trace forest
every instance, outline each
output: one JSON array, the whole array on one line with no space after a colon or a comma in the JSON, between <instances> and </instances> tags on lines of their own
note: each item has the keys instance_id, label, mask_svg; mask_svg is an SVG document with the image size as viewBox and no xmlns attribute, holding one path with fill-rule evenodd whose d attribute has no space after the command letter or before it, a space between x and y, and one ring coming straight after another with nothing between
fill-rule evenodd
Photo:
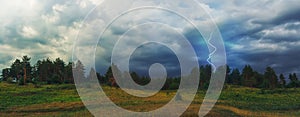
<instances>
[{"instance_id":1,"label":"forest","mask_svg":"<svg viewBox=\"0 0 300 117\"><path fill-rule=\"evenodd\" d=\"M84 74L84 67L80 61L75 64L71 62L66 63L62 59L58 58L54 60L47 58L42 60L38 60L34 65L31 65L31 57L27 56L23 56L21 59L17 59L11 64L10 68L6 68L2 70L2 81L5 81L9 83L16 83L19 85L24 85L27 83L31 83L37 86L45 84L74 84L74 80L72 70L78 70ZM225 83L229 85L236 85L248 87L267 89L284 88L295 88L300 87L300 82L297 77L296 73L290 73L287 78L282 74L277 74L272 67L266 67L262 74L252 68L251 65L245 65L241 71L237 68L232 68L226 64L227 69L226 72ZM200 74L199 89L204 89L208 88L212 72L213 73L211 65L202 65L199 70ZM100 84L118 87L115 83L112 71L112 66L107 69L105 74L96 73L98 79ZM178 88L180 83L180 77L176 77L172 78L168 78L163 87L162 90L174 90ZM131 72L130 74L133 80L137 83L141 85L145 85L150 82L151 79L149 77L141 76L135 72Z\"/></svg>"}]
</instances>

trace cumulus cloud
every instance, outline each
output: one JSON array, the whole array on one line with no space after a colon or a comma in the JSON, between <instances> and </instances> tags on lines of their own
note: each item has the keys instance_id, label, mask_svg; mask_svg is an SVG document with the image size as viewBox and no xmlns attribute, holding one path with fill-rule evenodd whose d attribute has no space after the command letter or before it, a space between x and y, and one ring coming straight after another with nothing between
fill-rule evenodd
<instances>
[{"instance_id":1,"label":"cumulus cloud","mask_svg":"<svg viewBox=\"0 0 300 117\"><path fill-rule=\"evenodd\" d=\"M27 38L31 38L35 37L39 35L37 31L31 27L27 26L24 26L22 29L21 35L22 33L23 37Z\"/></svg>"},{"instance_id":2,"label":"cumulus cloud","mask_svg":"<svg viewBox=\"0 0 300 117\"><path fill-rule=\"evenodd\" d=\"M48 57L53 59L57 57L63 58L66 61L70 61L72 50L73 42L74 42L81 22L86 14L95 6L98 1L85 1L81 0L71 1L44 1L32 0L24 1L12 0L10 1L0 1L0 16L1 22L0 27L0 60L1 58L0 67L3 68L8 67L14 60L14 59L22 57L24 55L28 55L33 58L32 63L35 63L37 59L42 59Z\"/></svg>"}]
</instances>

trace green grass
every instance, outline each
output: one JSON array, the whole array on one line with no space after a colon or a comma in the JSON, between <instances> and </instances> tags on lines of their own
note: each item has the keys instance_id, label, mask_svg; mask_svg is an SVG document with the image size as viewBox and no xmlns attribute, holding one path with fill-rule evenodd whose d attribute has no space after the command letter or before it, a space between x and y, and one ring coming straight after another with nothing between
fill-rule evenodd
<instances>
[{"instance_id":1,"label":"green grass","mask_svg":"<svg viewBox=\"0 0 300 117\"><path fill-rule=\"evenodd\" d=\"M231 88L223 90L219 100L219 104L229 105L243 109L251 110L256 111L278 111L287 110L285 111L292 110L300 110L300 89L283 89L269 90L265 90L249 88Z\"/></svg>"},{"instance_id":2,"label":"green grass","mask_svg":"<svg viewBox=\"0 0 300 117\"><path fill-rule=\"evenodd\" d=\"M92 116L81 102L80 98L77 93L75 86L70 84L56 85L43 85L39 88L35 88L31 83L25 86L19 86L15 84L9 84L2 82L0 85L0 116L59 116L63 117L68 116ZM235 117L242 116L271 116L269 117L278 116L300 116L300 89L287 89L265 90L250 88L232 86L228 86L222 93L216 105L207 116L217 117L222 116L231 116ZM126 109L134 111L148 111L156 109L168 103L175 94L177 92L172 90L166 91L161 91L156 95L146 98L140 98L129 95L119 89L108 87L102 87L110 99L118 105ZM205 95L205 90L199 90L192 104L189 108L182 116L196 116L202 102L202 100Z\"/></svg>"},{"instance_id":3,"label":"green grass","mask_svg":"<svg viewBox=\"0 0 300 117\"><path fill-rule=\"evenodd\" d=\"M75 89L75 85L45 85L40 88L36 88L31 84L30 84L26 86L20 86L13 84L0 83L0 111L2 111L11 108L9 107L21 106L25 106L34 104L38 104L56 102L69 102L80 101L80 99Z\"/></svg>"}]
</instances>

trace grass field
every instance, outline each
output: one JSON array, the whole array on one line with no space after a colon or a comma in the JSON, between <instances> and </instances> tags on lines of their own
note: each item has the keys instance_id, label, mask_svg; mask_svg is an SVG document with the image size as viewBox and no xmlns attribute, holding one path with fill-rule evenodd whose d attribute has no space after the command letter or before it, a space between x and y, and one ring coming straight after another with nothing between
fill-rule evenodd
<instances>
[{"instance_id":1,"label":"grass field","mask_svg":"<svg viewBox=\"0 0 300 117\"><path fill-rule=\"evenodd\" d=\"M24 86L19 86L14 84L0 83L0 117L5 116L55 116L63 117L70 116L92 116L82 103L74 85L65 84L63 85L44 85L40 88L36 88L31 84ZM228 86L223 91L217 103L207 116L217 117L224 116L230 116L234 117L245 116L258 117L262 116L271 117L287 117L300 116L300 89L287 89L265 90L233 86ZM166 104L175 95L176 91L162 91L152 97L146 98L139 98L130 96L119 89L108 87L103 87L109 97L113 101L118 105L126 109L139 112L153 110ZM199 90L194 100L188 109L182 116L197 116L203 98L205 94L205 90Z\"/></svg>"}]
</instances>

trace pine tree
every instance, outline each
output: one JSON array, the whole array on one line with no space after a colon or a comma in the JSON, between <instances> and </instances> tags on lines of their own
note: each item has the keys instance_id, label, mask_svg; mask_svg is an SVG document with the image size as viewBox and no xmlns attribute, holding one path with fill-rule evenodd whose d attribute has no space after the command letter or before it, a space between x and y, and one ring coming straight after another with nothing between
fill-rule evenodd
<instances>
[{"instance_id":1,"label":"pine tree","mask_svg":"<svg viewBox=\"0 0 300 117\"><path fill-rule=\"evenodd\" d=\"M70 62L69 61L68 65L65 66L64 71L64 80L65 78L64 83L74 83L74 80L72 70L72 64L74 63Z\"/></svg>"},{"instance_id":2,"label":"pine tree","mask_svg":"<svg viewBox=\"0 0 300 117\"><path fill-rule=\"evenodd\" d=\"M296 73L292 73L294 74L289 74L289 78L290 82L288 85L288 87L292 88L293 86L293 88L300 87L300 84L297 77Z\"/></svg>"},{"instance_id":3,"label":"pine tree","mask_svg":"<svg viewBox=\"0 0 300 117\"><path fill-rule=\"evenodd\" d=\"M56 74L59 78L60 81L58 82L63 83L65 81L63 73L64 73L64 69L65 65L64 61L59 58L58 58L53 62L54 68L54 74Z\"/></svg>"},{"instance_id":4,"label":"pine tree","mask_svg":"<svg viewBox=\"0 0 300 117\"><path fill-rule=\"evenodd\" d=\"M231 78L233 82L233 84L237 85L241 85L241 77L240 73L238 69L234 69L230 75Z\"/></svg>"},{"instance_id":5,"label":"pine tree","mask_svg":"<svg viewBox=\"0 0 300 117\"><path fill-rule=\"evenodd\" d=\"M283 88L284 88L286 84L285 78L282 73L281 75L280 73L279 79L280 77L280 83L279 83L282 89Z\"/></svg>"},{"instance_id":6,"label":"pine tree","mask_svg":"<svg viewBox=\"0 0 300 117\"><path fill-rule=\"evenodd\" d=\"M231 76L230 78L230 74L231 70L229 66L227 64L226 66L226 75L225 82L228 84L233 84L233 80Z\"/></svg>"},{"instance_id":7,"label":"pine tree","mask_svg":"<svg viewBox=\"0 0 300 117\"><path fill-rule=\"evenodd\" d=\"M28 81L31 81L32 68L30 63L31 57L25 56L22 57L22 62L21 63L23 68L23 72L24 76L23 75L24 80L27 80L22 82L24 82L24 83Z\"/></svg>"},{"instance_id":8,"label":"pine tree","mask_svg":"<svg viewBox=\"0 0 300 117\"><path fill-rule=\"evenodd\" d=\"M3 69L2 72L2 77L3 79L1 80L6 81L10 76L10 70L12 69L7 68L5 69Z\"/></svg>"},{"instance_id":9,"label":"pine tree","mask_svg":"<svg viewBox=\"0 0 300 117\"><path fill-rule=\"evenodd\" d=\"M255 85L256 81L256 80L253 76L254 73L252 67L250 65L246 65L243 69L242 74L242 85L250 87L253 87Z\"/></svg>"},{"instance_id":10,"label":"pine tree","mask_svg":"<svg viewBox=\"0 0 300 117\"><path fill-rule=\"evenodd\" d=\"M261 88L263 83L264 77L264 75L259 73L255 71L253 76L256 80L255 87L260 88Z\"/></svg>"},{"instance_id":11,"label":"pine tree","mask_svg":"<svg viewBox=\"0 0 300 117\"><path fill-rule=\"evenodd\" d=\"M80 60L79 59L74 67L73 65L73 75L76 82L77 80L77 83L85 81L85 77L86 79L85 74L85 70L84 66Z\"/></svg>"},{"instance_id":12,"label":"pine tree","mask_svg":"<svg viewBox=\"0 0 300 117\"><path fill-rule=\"evenodd\" d=\"M264 84L265 84L264 88L267 88L272 89L276 88L277 84L278 86L278 81L277 76L275 72L271 67L267 67L264 75Z\"/></svg>"},{"instance_id":13,"label":"pine tree","mask_svg":"<svg viewBox=\"0 0 300 117\"><path fill-rule=\"evenodd\" d=\"M19 79L21 77L20 74L22 71L22 65L20 60L18 59L16 59L11 66L11 70L10 75L12 77L18 78Z\"/></svg>"}]
</instances>

